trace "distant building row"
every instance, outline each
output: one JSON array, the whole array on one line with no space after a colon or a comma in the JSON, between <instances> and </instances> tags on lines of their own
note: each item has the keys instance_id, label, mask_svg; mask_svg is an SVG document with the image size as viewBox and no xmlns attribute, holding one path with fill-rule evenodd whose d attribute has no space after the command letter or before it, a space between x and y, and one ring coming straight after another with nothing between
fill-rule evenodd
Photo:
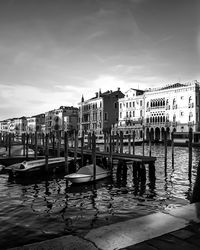
<instances>
[{"instance_id":1,"label":"distant building row","mask_svg":"<svg viewBox=\"0 0 200 250\"><path fill-rule=\"evenodd\" d=\"M46 133L54 132L59 131L72 131L73 129L77 129L78 115L78 108L66 106L61 106L59 109L55 109L42 114L40 114L30 117L25 117L8 119L0 122L0 132L3 133L13 133L19 135L23 133L33 133L36 131Z\"/></svg>"},{"instance_id":2,"label":"distant building row","mask_svg":"<svg viewBox=\"0 0 200 250\"><path fill-rule=\"evenodd\" d=\"M190 126L196 132L200 131L200 83L196 81L186 84L182 84L178 83L155 89L141 90L131 88L123 94L119 88L115 91L109 91L102 93L99 90L93 98L86 100L82 97L81 102L78 104L79 108L62 106L58 109L53 110L45 113L28 118L24 117L11 119L0 122L0 132L13 132L17 134L24 132L32 132L37 131L46 133L58 131L72 131L77 128L80 137L84 131L85 136L90 132L95 132L98 137L102 137L104 133L111 130L115 133L121 131L128 135L134 130L136 133L136 138L140 138L144 132L146 140L150 137L156 140L162 140L166 130L169 138L172 131L181 132L188 132Z\"/></svg>"}]
</instances>

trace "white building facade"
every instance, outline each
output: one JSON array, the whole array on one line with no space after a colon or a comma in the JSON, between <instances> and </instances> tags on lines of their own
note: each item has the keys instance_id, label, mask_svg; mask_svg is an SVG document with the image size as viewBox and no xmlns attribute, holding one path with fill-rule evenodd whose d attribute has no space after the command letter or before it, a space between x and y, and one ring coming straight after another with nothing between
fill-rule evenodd
<instances>
[{"instance_id":1,"label":"white building facade","mask_svg":"<svg viewBox=\"0 0 200 250\"><path fill-rule=\"evenodd\" d=\"M193 83L183 84L178 83L160 88L143 91L134 89L130 89L125 93L125 97L119 100L119 121L117 125L117 130L122 131L126 134L130 134L130 131L135 130L136 134L136 138L141 138L144 131L145 138L148 140L150 135L151 135L152 140L159 141L164 139L164 133L166 130L168 139L171 139L171 132L179 132L181 133L188 132L191 127L195 133L200 131L200 85L196 80Z\"/></svg>"}]
</instances>

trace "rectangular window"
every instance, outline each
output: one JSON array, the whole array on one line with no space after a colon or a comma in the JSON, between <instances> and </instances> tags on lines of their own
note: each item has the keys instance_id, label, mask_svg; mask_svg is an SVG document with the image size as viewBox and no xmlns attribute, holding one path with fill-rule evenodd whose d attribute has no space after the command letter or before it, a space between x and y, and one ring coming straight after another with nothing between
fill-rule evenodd
<instances>
[{"instance_id":1,"label":"rectangular window","mask_svg":"<svg viewBox=\"0 0 200 250\"><path fill-rule=\"evenodd\" d=\"M108 119L108 114L109 113L105 112L104 117L105 121L109 120Z\"/></svg>"},{"instance_id":2,"label":"rectangular window","mask_svg":"<svg viewBox=\"0 0 200 250\"><path fill-rule=\"evenodd\" d=\"M120 118L122 118L122 112L120 112Z\"/></svg>"},{"instance_id":3,"label":"rectangular window","mask_svg":"<svg viewBox=\"0 0 200 250\"><path fill-rule=\"evenodd\" d=\"M131 109L131 102L129 102L129 106Z\"/></svg>"},{"instance_id":4,"label":"rectangular window","mask_svg":"<svg viewBox=\"0 0 200 250\"><path fill-rule=\"evenodd\" d=\"M122 107L122 103L120 103L120 110Z\"/></svg>"},{"instance_id":5,"label":"rectangular window","mask_svg":"<svg viewBox=\"0 0 200 250\"><path fill-rule=\"evenodd\" d=\"M135 107L135 102L133 102L133 107Z\"/></svg>"},{"instance_id":6,"label":"rectangular window","mask_svg":"<svg viewBox=\"0 0 200 250\"><path fill-rule=\"evenodd\" d=\"M135 117L135 111L133 111L133 117Z\"/></svg>"},{"instance_id":7,"label":"rectangular window","mask_svg":"<svg viewBox=\"0 0 200 250\"><path fill-rule=\"evenodd\" d=\"M142 110L140 110L140 116L142 116Z\"/></svg>"},{"instance_id":8,"label":"rectangular window","mask_svg":"<svg viewBox=\"0 0 200 250\"><path fill-rule=\"evenodd\" d=\"M140 100L140 106L142 106L142 100Z\"/></svg>"},{"instance_id":9,"label":"rectangular window","mask_svg":"<svg viewBox=\"0 0 200 250\"><path fill-rule=\"evenodd\" d=\"M126 103L126 107L128 108L128 103Z\"/></svg>"}]
</instances>

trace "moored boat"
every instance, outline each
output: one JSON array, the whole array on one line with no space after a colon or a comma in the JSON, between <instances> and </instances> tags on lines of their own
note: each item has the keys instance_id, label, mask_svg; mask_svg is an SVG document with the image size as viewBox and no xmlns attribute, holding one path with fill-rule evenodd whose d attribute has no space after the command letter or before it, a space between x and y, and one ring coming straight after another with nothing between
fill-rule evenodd
<instances>
[{"instance_id":1,"label":"moored boat","mask_svg":"<svg viewBox=\"0 0 200 250\"><path fill-rule=\"evenodd\" d=\"M45 167L46 163L45 159L39 159L41 160L23 161L24 162L14 164L4 168L4 171L9 173L10 177L19 177L25 175L30 175L38 173L41 174L41 173L45 173L46 171ZM65 158L63 157L58 157L54 158L49 158L48 161L48 171L49 173L52 172L64 171L65 167ZM74 158L72 157L68 157L68 163L70 163L74 161Z\"/></svg>"},{"instance_id":2,"label":"moored boat","mask_svg":"<svg viewBox=\"0 0 200 250\"><path fill-rule=\"evenodd\" d=\"M97 165L96 168L96 174L94 178L94 165L92 164L89 165L87 165L79 169L76 173L70 174L65 176L65 178L71 182L76 184L85 183L93 181L102 179L110 176L111 174L112 173L108 170L106 170L101 167Z\"/></svg>"}]
</instances>

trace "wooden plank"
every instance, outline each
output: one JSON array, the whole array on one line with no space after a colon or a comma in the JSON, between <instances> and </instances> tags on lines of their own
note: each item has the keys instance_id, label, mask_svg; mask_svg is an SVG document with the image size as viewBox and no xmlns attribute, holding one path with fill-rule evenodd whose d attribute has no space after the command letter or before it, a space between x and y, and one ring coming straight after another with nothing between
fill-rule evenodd
<instances>
[{"instance_id":1,"label":"wooden plank","mask_svg":"<svg viewBox=\"0 0 200 250\"><path fill-rule=\"evenodd\" d=\"M150 162L154 162L156 161L156 157L145 156L139 155L126 154L122 153L121 154L119 153L113 153L112 155L113 159L122 159L135 161L142 162L146 162L146 163ZM109 156L109 152L96 151L96 156ZM91 155L92 153L92 151L90 150L83 150L83 154L86 154ZM74 150L73 148L69 148L69 151L74 152ZM81 149L78 148L77 153L81 153Z\"/></svg>"}]
</instances>

